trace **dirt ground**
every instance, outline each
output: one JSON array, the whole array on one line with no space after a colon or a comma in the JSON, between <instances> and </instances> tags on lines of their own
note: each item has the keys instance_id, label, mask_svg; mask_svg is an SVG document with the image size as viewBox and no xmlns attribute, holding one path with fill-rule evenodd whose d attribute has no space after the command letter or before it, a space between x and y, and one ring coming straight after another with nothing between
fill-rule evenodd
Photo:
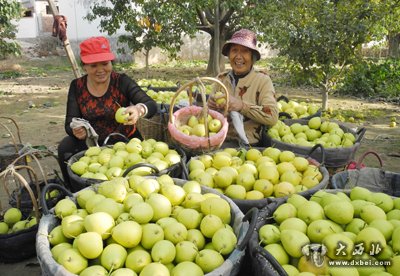
<instances>
[{"instance_id":1,"label":"dirt ground","mask_svg":"<svg viewBox=\"0 0 400 276\"><path fill-rule=\"evenodd\" d=\"M66 105L66 98L70 81L74 78L72 70L51 70L43 72L37 75L27 74L23 66L15 65L18 61L8 61L8 66L20 70L21 76L10 79L0 79L0 117L10 117L17 122L22 143L34 146L44 146L55 153L58 142L65 136L64 125L64 120ZM389 128L390 117L396 117L400 125L400 106L382 102L365 101L360 99L336 97L332 95L328 104L335 110L357 110L366 114L376 114L372 116L366 116L364 121L347 125L353 128L365 127L367 131L356 154L357 159L362 153L371 150L378 152L383 161L383 168L389 171L400 172L400 127ZM160 69L153 70L148 76L143 69L133 69L127 73L137 79L146 78L156 78L186 81L205 73L204 70L171 69L167 71ZM278 96L283 95L295 99L302 99L320 102L320 94L315 90L294 89L281 86L276 87ZM19 275L36 275L39 271L36 260L32 259L23 264L26 274L20 271ZM58 166L53 157L47 157L41 160L44 170L51 175L54 169L58 170ZM0 145L6 145L12 141L5 128L0 127ZM0 264L0 275L18 275L8 273L4 274L3 271L11 271L16 267ZM55 58L44 61L31 61L40 68L41 62L59 64L60 60ZM378 166L377 160L373 157L367 157L365 163L369 166L374 167ZM15 136L16 131L8 121L0 118L0 121L11 128ZM68 63L63 59L63 66L68 68ZM20 63L30 64L25 60ZM3 65L0 69L4 69L7 65ZM32 262L37 264L32 266Z\"/></svg>"}]
</instances>

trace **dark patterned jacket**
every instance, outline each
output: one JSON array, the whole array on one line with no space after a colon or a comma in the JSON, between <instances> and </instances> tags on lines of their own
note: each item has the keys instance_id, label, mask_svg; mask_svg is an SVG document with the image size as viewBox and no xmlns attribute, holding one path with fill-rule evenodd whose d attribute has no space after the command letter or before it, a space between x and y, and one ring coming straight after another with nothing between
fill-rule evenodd
<instances>
[{"instance_id":1,"label":"dark patterned jacket","mask_svg":"<svg viewBox=\"0 0 400 276\"><path fill-rule=\"evenodd\" d=\"M66 113L65 128L68 135L73 136L70 124L73 117L81 118L88 120L99 136L99 144L102 144L107 136L111 133L120 133L129 138L136 137L141 137L135 126L119 124L115 120L115 112L120 106L125 107L133 104L142 103L146 105L148 109L147 118L151 117L156 113L157 109L155 101L148 96L140 87L136 82L125 74L120 74L112 71L109 87L106 93L100 97L94 96L88 91L87 84L87 74L72 81L69 88Z\"/></svg>"}]
</instances>

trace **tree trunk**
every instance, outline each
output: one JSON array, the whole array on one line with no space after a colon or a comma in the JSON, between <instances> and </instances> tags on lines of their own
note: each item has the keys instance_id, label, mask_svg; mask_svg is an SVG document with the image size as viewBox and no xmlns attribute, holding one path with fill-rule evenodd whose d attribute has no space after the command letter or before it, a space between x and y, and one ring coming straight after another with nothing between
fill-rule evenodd
<instances>
[{"instance_id":1,"label":"tree trunk","mask_svg":"<svg viewBox=\"0 0 400 276\"><path fill-rule=\"evenodd\" d=\"M220 40L219 47L220 49L218 50L219 54L219 61L218 59L219 67L219 72L215 71L217 67L216 65L215 67L215 58L214 41L214 37L211 38L209 42L209 58L206 73L207 75L216 76L221 72L225 70L225 63L224 56L222 56L221 51L223 44L224 46L225 40L223 39L223 35L220 35Z\"/></svg>"},{"instance_id":2,"label":"tree trunk","mask_svg":"<svg viewBox=\"0 0 400 276\"><path fill-rule=\"evenodd\" d=\"M145 64L146 78L148 78L149 74L149 54L150 50L145 50Z\"/></svg>"},{"instance_id":3,"label":"tree trunk","mask_svg":"<svg viewBox=\"0 0 400 276\"><path fill-rule=\"evenodd\" d=\"M322 110L326 111L328 107L328 92L326 88L323 88L322 91Z\"/></svg>"},{"instance_id":4,"label":"tree trunk","mask_svg":"<svg viewBox=\"0 0 400 276\"><path fill-rule=\"evenodd\" d=\"M396 33L390 32L388 35L388 46L389 44L388 51L388 56L394 58L398 58L400 55L400 51L399 47L400 43L400 33Z\"/></svg>"}]
</instances>

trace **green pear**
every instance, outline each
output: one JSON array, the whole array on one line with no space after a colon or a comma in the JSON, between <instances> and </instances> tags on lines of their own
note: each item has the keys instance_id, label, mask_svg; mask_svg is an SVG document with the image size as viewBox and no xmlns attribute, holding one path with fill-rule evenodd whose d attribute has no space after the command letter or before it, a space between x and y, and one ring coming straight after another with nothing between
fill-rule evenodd
<instances>
[{"instance_id":1,"label":"green pear","mask_svg":"<svg viewBox=\"0 0 400 276\"><path fill-rule=\"evenodd\" d=\"M340 198L345 201L349 201L350 202L351 200L349 196L344 192L339 191L339 192L336 193L336 195Z\"/></svg>"},{"instance_id":2,"label":"green pear","mask_svg":"<svg viewBox=\"0 0 400 276\"><path fill-rule=\"evenodd\" d=\"M392 232L393 234L394 227L389 221L381 219L378 219L374 220L368 225L375 228L379 230L384 236L386 240L386 241L390 241L392 237Z\"/></svg>"},{"instance_id":3,"label":"green pear","mask_svg":"<svg viewBox=\"0 0 400 276\"><path fill-rule=\"evenodd\" d=\"M316 220L312 222L308 225L307 231L307 235L313 243L321 243L324 238L328 235L336 233L340 233L344 231L342 229L339 225L332 221L323 219L319 219L321 220Z\"/></svg>"},{"instance_id":4,"label":"green pear","mask_svg":"<svg viewBox=\"0 0 400 276\"><path fill-rule=\"evenodd\" d=\"M276 243L280 241L280 230L276 225L270 224L266 224L259 228L258 234L260 242L265 245L268 244Z\"/></svg>"},{"instance_id":5,"label":"green pear","mask_svg":"<svg viewBox=\"0 0 400 276\"><path fill-rule=\"evenodd\" d=\"M313 201L309 201L300 207L297 213L297 217L301 219L308 224L309 224L313 221L326 218L325 217L325 216L323 208L317 202Z\"/></svg>"},{"instance_id":6,"label":"green pear","mask_svg":"<svg viewBox=\"0 0 400 276\"><path fill-rule=\"evenodd\" d=\"M356 266L356 267L360 276L369 276L374 273L380 273L385 272L385 267L382 265L368 266L364 265L363 265ZM367 253L363 253L361 256L357 256L353 259L356 261L362 261L365 263L373 263L377 261L376 258L375 258Z\"/></svg>"},{"instance_id":7,"label":"green pear","mask_svg":"<svg viewBox=\"0 0 400 276\"><path fill-rule=\"evenodd\" d=\"M289 203L282 203L273 213L273 217L278 224L279 224L286 219L292 217L296 217L297 211L296 207L293 205Z\"/></svg>"},{"instance_id":8,"label":"green pear","mask_svg":"<svg viewBox=\"0 0 400 276\"><path fill-rule=\"evenodd\" d=\"M387 212L386 216L387 214L387 220L396 219L396 220L400 220L400 210L398 209L394 209L392 210L388 212Z\"/></svg>"},{"instance_id":9,"label":"green pear","mask_svg":"<svg viewBox=\"0 0 400 276\"><path fill-rule=\"evenodd\" d=\"M366 205L362 207L360 211L360 218L364 220L365 222L369 224L370 223L374 220L378 219L382 219L386 220L386 214L380 207L373 205Z\"/></svg>"},{"instance_id":10,"label":"green pear","mask_svg":"<svg viewBox=\"0 0 400 276\"><path fill-rule=\"evenodd\" d=\"M392 219L389 220L389 221L394 227L395 230L397 227L400 227L400 220Z\"/></svg>"},{"instance_id":11,"label":"green pear","mask_svg":"<svg viewBox=\"0 0 400 276\"><path fill-rule=\"evenodd\" d=\"M394 208L396 209L400 209L400 198L397 198L393 199Z\"/></svg>"},{"instance_id":12,"label":"green pear","mask_svg":"<svg viewBox=\"0 0 400 276\"><path fill-rule=\"evenodd\" d=\"M347 231L343 231L345 232L341 232L348 237L354 242L355 242L357 235L355 233Z\"/></svg>"},{"instance_id":13,"label":"green pear","mask_svg":"<svg viewBox=\"0 0 400 276\"><path fill-rule=\"evenodd\" d=\"M326 217L339 224L346 224L352 221L354 213L354 208L352 204L350 202L346 201L334 201L332 202L327 204L324 208L324 210Z\"/></svg>"},{"instance_id":14,"label":"green pear","mask_svg":"<svg viewBox=\"0 0 400 276\"><path fill-rule=\"evenodd\" d=\"M283 230L281 233L281 242L286 252L291 256L297 258L301 257L303 255L302 251L302 247L310 243L310 239L303 233L299 231L290 229L288 230Z\"/></svg>"},{"instance_id":15,"label":"green pear","mask_svg":"<svg viewBox=\"0 0 400 276\"><path fill-rule=\"evenodd\" d=\"M282 266L282 267L286 272L288 275L289 276L294 276L299 274L299 272L297 268L297 267L294 266L290 264L285 264L283 265Z\"/></svg>"},{"instance_id":16,"label":"green pear","mask_svg":"<svg viewBox=\"0 0 400 276\"><path fill-rule=\"evenodd\" d=\"M396 275L400 270L400 255L396 256L394 256L394 257L390 259L391 263L390 265L386 267L387 272L391 273L392 275Z\"/></svg>"},{"instance_id":17,"label":"green pear","mask_svg":"<svg viewBox=\"0 0 400 276\"><path fill-rule=\"evenodd\" d=\"M376 251L378 246L382 251L386 245L386 240L383 234L377 229L373 227L367 226L367 227L363 229L357 234L357 238L356 239L355 244L359 244L362 243L364 247L364 252L365 252L369 253L372 249L372 251Z\"/></svg>"},{"instance_id":18,"label":"green pear","mask_svg":"<svg viewBox=\"0 0 400 276\"><path fill-rule=\"evenodd\" d=\"M299 194L295 193L288 196L287 203L289 203L295 206L296 208L297 209L306 202L308 201L305 197Z\"/></svg>"},{"instance_id":19,"label":"green pear","mask_svg":"<svg viewBox=\"0 0 400 276\"><path fill-rule=\"evenodd\" d=\"M285 220L279 225L279 230L281 231L291 229L298 230L304 233L308 232L307 231L307 224L302 220L296 217L292 217Z\"/></svg>"},{"instance_id":20,"label":"green pear","mask_svg":"<svg viewBox=\"0 0 400 276\"><path fill-rule=\"evenodd\" d=\"M326 236L322 241L322 243L326 246L327 250L327 256L331 259L336 260L340 259L349 260L353 257L352 252L353 254L354 243L351 239L342 233L334 233L336 234L331 234Z\"/></svg>"},{"instance_id":21,"label":"green pear","mask_svg":"<svg viewBox=\"0 0 400 276\"><path fill-rule=\"evenodd\" d=\"M353 220L345 226L345 231L347 231L351 232L355 234L357 234L368 225L365 221L359 218L353 218Z\"/></svg>"},{"instance_id":22,"label":"green pear","mask_svg":"<svg viewBox=\"0 0 400 276\"><path fill-rule=\"evenodd\" d=\"M357 199L356 200L352 200L351 203L353 205L354 209L354 217L360 217L361 208L366 205L373 205L373 203L365 200Z\"/></svg>"},{"instance_id":23,"label":"green pear","mask_svg":"<svg viewBox=\"0 0 400 276\"><path fill-rule=\"evenodd\" d=\"M326 275L328 270L328 266L327 257L323 255L323 263L317 265L312 261L310 257L306 256L301 256L298 263L298 268L301 273L308 272L313 273L313 275Z\"/></svg>"},{"instance_id":24,"label":"green pear","mask_svg":"<svg viewBox=\"0 0 400 276\"><path fill-rule=\"evenodd\" d=\"M323 195L319 203L322 207L324 207L330 203L335 202L341 202L341 201L340 197L335 194L331 193L326 193L328 194Z\"/></svg>"},{"instance_id":25,"label":"green pear","mask_svg":"<svg viewBox=\"0 0 400 276\"><path fill-rule=\"evenodd\" d=\"M392 197L382 192L378 192L376 193L371 193L369 201L373 202L377 206L384 210L385 212L386 213L393 209L394 207L394 205Z\"/></svg>"},{"instance_id":26,"label":"green pear","mask_svg":"<svg viewBox=\"0 0 400 276\"><path fill-rule=\"evenodd\" d=\"M328 271L330 276L359 276L359 274L356 268L347 266L346 267L336 266L329 266Z\"/></svg>"},{"instance_id":27,"label":"green pear","mask_svg":"<svg viewBox=\"0 0 400 276\"><path fill-rule=\"evenodd\" d=\"M392 237L391 242L392 240L392 247L394 252L396 253L400 253L400 227L398 227L393 230Z\"/></svg>"},{"instance_id":28,"label":"green pear","mask_svg":"<svg viewBox=\"0 0 400 276\"><path fill-rule=\"evenodd\" d=\"M353 188L352 188L350 192L350 196L351 200L354 200L359 199L369 201L370 197L372 192L365 188L363 187L357 186Z\"/></svg>"},{"instance_id":29,"label":"green pear","mask_svg":"<svg viewBox=\"0 0 400 276\"><path fill-rule=\"evenodd\" d=\"M281 244L273 243L275 244L269 244L264 247L264 249L270 253L279 263L281 265L288 264L289 262L289 256Z\"/></svg>"},{"instance_id":30,"label":"green pear","mask_svg":"<svg viewBox=\"0 0 400 276\"><path fill-rule=\"evenodd\" d=\"M327 192L323 190L319 190L313 194L310 198L310 201L314 201L318 203L319 203L324 195L328 193L329 192Z\"/></svg>"},{"instance_id":31,"label":"green pear","mask_svg":"<svg viewBox=\"0 0 400 276\"><path fill-rule=\"evenodd\" d=\"M385 248L376 256L377 259L382 261L386 261L390 259L394 256L394 252L392 247L391 247L388 243Z\"/></svg>"}]
</instances>

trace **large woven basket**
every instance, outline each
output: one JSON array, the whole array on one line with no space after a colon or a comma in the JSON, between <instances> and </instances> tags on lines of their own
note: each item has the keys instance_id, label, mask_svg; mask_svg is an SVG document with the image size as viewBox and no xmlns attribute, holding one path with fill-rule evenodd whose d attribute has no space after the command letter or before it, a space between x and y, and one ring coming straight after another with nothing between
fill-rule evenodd
<instances>
[{"instance_id":1,"label":"large woven basket","mask_svg":"<svg viewBox=\"0 0 400 276\"><path fill-rule=\"evenodd\" d=\"M168 130L172 141L184 149L184 150L192 155L198 153L207 152L217 150L221 146L225 139L227 134L229 125L226 117L229 101L229 94L224 84L215 78L205 77L197 78L182 86L175 94L171 101L171 106L174 106L177 96L184 91L189 94L189 106L180 109L173 113L171 109L169 115ZM203 116L205 123L209 114L214 118L219 119L222 123L222 128L214 135L210 136L208 128L205 128L205 137L200 137L192 135L188 135L180 131L179 127L185 124L191 115L199 116ZM208 109L203 81L211 81L222 87L222 91L224 94L226 102L223 114L217 111ZM193 101L192 88L196 83L200 89L201 96L203 103L202 107L198 106L192 105Z\"/></svg>"},{"instance_id":2,"label":"large woven basket","mask_svg":"<svg viewBox=\"0 0 400 276\"><path fill-rule=\"evenodd\" d=\"M304 157L308 159L310 163L318 165L318 168L322 175L322 180L318 184L311 188L305 191L299 192L299 194L305 197L311 195L317 191L323 189L327 188L329 181L329 174L323 163L324 155L325 153L323 149L321 150L321 145L316 145L305 155L300 154L296 154L296 156L300 156ZM272 197L254 200L236 199L232 199L235 203L241 210L243 213L247 213L250 209L255 208L259 209L263 208L269 204L273 203L277 201L282 201L280 200L285 199L289 196L279 197L278 198ZM321 151L319 157L315 159L310 157L317 150ZM266 148L252 147L262 151ZM196 156L192 159L198 159L198 156ZM187 168L190 161L188 159ZM187 172L188 176L190 172ZM219 152L216 151L212 153Z\"/></svg>"},{"instance_id":3,"label":"large woven basket","mask_svg":"<svg viewBox=\"0 0 400 276\"><path fill-rule=\"evenodd\" d=\"M11 187L7 187L6 181L7 176L13 178L17 184L22 186L18 188L24 188L29 195L33 208L26 210L19 208L21 210L23 219L30 217L32 212L36 218L37 224L25 229L16 232L5 234L0 234L0 261L6 263L15 263L27 259L36 255L35 244L39 221L40 221L40 214L38 201L33 192L30 186L23 176L19 172L20 169L27 169L34 173L32 168L28 166L22 165L20 166L10 167L1 173L0 177L4 178L4 187L6 190ZM3 208L0 204L1 216L2 221L3 212L7 208Z\"/></svg>"},{"instance_id":4,"label":"large woven basket","mask_svg":"<svg viewBox=\"0 0 400 276\"><path fill-rule=\"evenodd\" d=\"M228 198L212 189L207 187L202 187L201 194L210 193L217 194L227 201L231 207L231 212L232 216L230 225L231 225L238 239L238 244L236 247L225 260L225 262L219 267L204 275L209 276L234 276L241 275L241 267L245 256L246 248L249 239L256 222L258 211L250 212L245 216L235 204L235 203ZM47 208L44 203L43 211L44 215L39 226L39 234L37 236L36 247L38 259L42 270L42 275L51 275L66 276L75 275L66 270L66 269L55 261L50 250L50 244L47 236L53 228L60 224L60 220L54 215L54 209ZM73 200L76 201L76 197L77 193L72 194L61 186L52 184L45 187L49 190L54 189L60 189L62 193L66 195ZM175 185L183 186L187 181L179 179L174 178ZM85 189L93 189L96 187L88 187ZM151 177L155 176L146 176Z\"/></svg>"},{"instance_id":5,"label":"large woven basket","mask_svg":"<svg viewBox=\"0 0 400 276\"><path fill-rule=\"evenodd\" d=\"M356 152L360 146L360 144L365 134L366 130L365 128L360 128L359 130L355 131L342 124L339 123L339 127L344 130L345 133L349 132L353 134L356 139L352 147L332 148L324 148L325 152L325 158L324 163L327 168L338 168L346 166L350 160L354 158ZM268 145L276 147L282 150L289 150L295 153L306 155L310 151L311 147L294 144L287 143L271 138L267 133L263 138L263 145ZM303 125L307 125L309 120L292 119L288 119L283 121L289 126L295 123L299 123ZM315 158L315 155L310 156ZM317 151L315 154L319 154Z\"/></svg>"},{"instance_id":6,"label":"large woven basket","mask_svg":"<svg viewBox=\"0 0 400 276\"><path fill-rule=\"evenodd\" d=\"M336 189L350 189L357 186L363 187L373 192L383 192L392 196L399 197L400 195L400 173L383 170L383 162L379 154L373 151L368 151L360 156L359 160L351 163L351 166L347 166L346 170L334 174L331 179L331 188ZM378 160L381 167L368 167L363 164L363 161L367 155L374 155Z\"/></svg>"}]
</instances>

